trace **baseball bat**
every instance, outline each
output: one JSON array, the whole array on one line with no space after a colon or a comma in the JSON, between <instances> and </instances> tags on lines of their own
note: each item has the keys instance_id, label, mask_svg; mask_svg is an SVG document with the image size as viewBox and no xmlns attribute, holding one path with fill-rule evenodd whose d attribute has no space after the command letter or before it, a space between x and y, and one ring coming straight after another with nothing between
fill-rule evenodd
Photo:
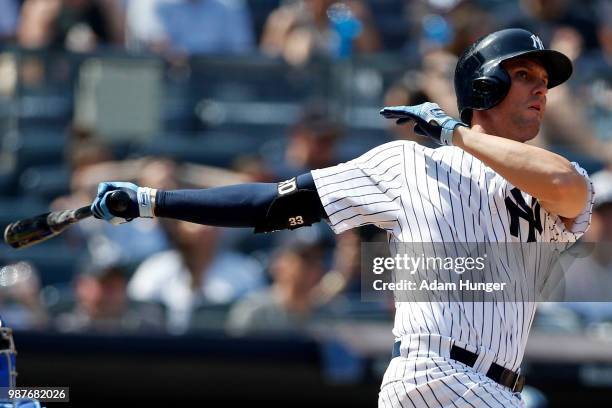
<instances>
[{"instance_id":1,"label":"baseball bat","mask_svg":"<svg viewBox=\"0 0 612 408\"><path fill-rule=\"evenodd\" d=\"M10 224L5 228L4 235L4 241L14 248L21 249L47 240L59 234L71 225L92 215L90 206L85 206L80 208L71 210L65 210L45 213L30 218L19 220ZM110 194L107 201L108 206L115 212L125 211L128 207L130 199L127 193L123 191L117 190Z\"/></svg>"}]
</instances>

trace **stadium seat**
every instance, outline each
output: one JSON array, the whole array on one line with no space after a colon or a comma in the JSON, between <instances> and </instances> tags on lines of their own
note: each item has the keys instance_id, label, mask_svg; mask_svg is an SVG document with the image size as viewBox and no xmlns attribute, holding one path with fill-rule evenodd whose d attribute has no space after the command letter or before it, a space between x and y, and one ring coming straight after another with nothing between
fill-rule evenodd
<instances>
[{"instance_id":1,"label":"stadium seat","mask_svg":"<svg viewBox=\"0 0 612 408\"><path fill-rule=\"evenodd\" d=\"M68 168L61 164L55 164L55 165L35 166L30 167L24 170L19 179L19 186L20 192L26 196L41 199L48 202L62 195L69 193L70 187L70 172Z\"/></svg>"},{"instance_id":2,"label":"stadium seat","mask_svg":"<svg viewBox=\"0 0 612 408\"><path fill-rule=\"evenodd\" d=\"M20 130L16 148L17 165L21 170L31 166L35 166L51 164L59 164L63 162L67 139L66 134L62 131L55 131L43 129Z\"/></svg>"},{"instance_id":3,"label":"stadium seat","mask_svg":"<svg viewBox=\"0 0 612 408\"><path fill-rule=\"evenodd\" d=\"M29 261L34 265L39 273L42 286L70 282L75 274L78 261L83 254L79 251L64 244L61 239L56 238L24 249L17 250L3 249L0 255L7 263L12 263L22 261Z\"/></svg>"},{"instance_id":4,"label":"stadium seat","mask_svg":"<svg viewBox=\"0 0 612 408\"><path fill-rule=\"evenodd\" d=\"M8 197L0 197L0 225L3 231L6 225L16 220L33 216L48 211L48 202L38 198L18 197Z\"/></svg>"},{"instance_id":5,"label":"stadium seat","mask_svg":"<svg viewBox=\"0 0 612 408\"><path fill-rule=\"evenodd\" d=\"M142 148L142 154L170 157L176 160L225 167L229 167L235 158L242 154L251 154L258 151L258 147L263 142L255 137L235 133L210 131L194 135L171 133L155 138Z\"/></svg>"}]
</instances>

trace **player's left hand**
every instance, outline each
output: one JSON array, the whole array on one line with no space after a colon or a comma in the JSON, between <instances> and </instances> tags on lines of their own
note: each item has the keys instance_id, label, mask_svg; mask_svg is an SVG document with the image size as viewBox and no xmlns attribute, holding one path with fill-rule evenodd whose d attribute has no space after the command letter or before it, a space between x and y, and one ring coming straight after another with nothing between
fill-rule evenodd
<instances>
[{"instance_id":1,"label":"player's left hand","mask_svg":"<svg viewBox=\"0 0 612 408\"><path fill-rule=\"evenodd\" d=\"M94 218L103 219L115 225L131 221L135 218L140 217L137 196L139 187L133 183L127 182L103 182L98 185L97 195L91 207ZM107 201L110 194L116 190L121 190L127 193L130 199L130 204L127 209L120 214L115 212L108 206Z\"/></svg>"},{"instance_id":2,"label":"player's left hand","mask_svg":"<svg viewBox=\"0 0 612 408\"><path fill-rule=\"evenodd\" d=\"M419 105L407 106L395 106L383 108L379 113L388 119L397 119L396 123L400 125L410 121L415 121L414 128L415 133L428 137L438 144L443 145L452 145L452 137L454 129L458 126L469 126L447 115L436 103L427 102Z\"/></svg>"}]
</instances>

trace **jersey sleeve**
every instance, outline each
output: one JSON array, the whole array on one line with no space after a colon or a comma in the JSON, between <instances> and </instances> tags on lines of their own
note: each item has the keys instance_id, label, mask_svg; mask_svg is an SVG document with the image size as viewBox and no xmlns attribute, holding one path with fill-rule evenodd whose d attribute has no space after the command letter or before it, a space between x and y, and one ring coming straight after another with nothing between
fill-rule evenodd
<instances>
[{"instance_id":1,"label":"jersey sleeve","mask_svg":"<svg viewBox=\"0 0 612 408\"><path fill-rule=\"evenodd\" d=\"M565 225L561 217L555 214L550 213L544 210L545 220L544 224L545 226L542 233L542 242L561 242L574 243L587 231L590 225L593 204L595 192L592 183L588 177L588 173L575 162L570 162L574 167L585 179L587 183L587 198L586 203L580 214L575 219L569 230Z\"/></svg>"},{"instance_id":2,"label":"jersey sleeve","mask_svg":"<svg viewBox=\"0 0 612 408\"><path fill-rule=\"evenodd\" d=\"M340 233L349 229L369 224L375 225L383 229L391 229L397 223L399 211L401 211L400 194L405 177L403 171L405 158L403 152L403 140L380 145L355 159L332 167L312 171L313 178L322 204L328 218L328 222L335 233Z\"/></svg>"}]
</instances>

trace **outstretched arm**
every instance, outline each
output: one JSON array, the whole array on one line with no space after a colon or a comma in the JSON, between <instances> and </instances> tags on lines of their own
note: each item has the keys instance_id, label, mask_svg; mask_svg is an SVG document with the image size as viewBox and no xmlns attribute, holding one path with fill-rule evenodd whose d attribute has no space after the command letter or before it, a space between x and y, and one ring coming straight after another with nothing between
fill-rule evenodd
<instances>
[{"instance_id":1,"label":"outstretched arm","mask_svg":"<svg viewBox=\"0 0 612 408\"><path fill-rule=\"evenodd\" d=\"M293 229L319 222L325 215L311 174L307 173L281 183L251 183L205 189L183 190L158 190L137 186L131 183L112 182L100 184L97 197L91 207L96 218L105 219L114 223L124 222L139 217L164 217L208 225L227 227L254 227L256 232L266 232L283 229ZM126 211L118 212L111 211L105 203L110 192L118 189L126 191L132 200Z\"/></svg>"},{"instance_id":2,"label":"outstretched arm","mask_svg":"<svg viewBox=\"0 0 612 408\"><path fill-rule=\"evenodd\" d=\"M483 133L473 128L457 127L453 134L453 144L471 154L490 167L519 189L537 198L542 206L548 211L568 219L573 219L583 210L587 199L587 182L583 176L578 173L568 160L559 155L541 148L504 138Z\"/></svg>"},{"instance_id":3,"label":"outstretched arm","mask_svg":"<svg viewBox=\"0 0 612 408\"><path fill-rule=\"evenodd\" d=\"M472 128L450 117L435 104L428 102L420 105L409 106L385 107L380 113L387 118L395 119L399 125L413 120L415 132L429 138L442 145L453 145L461 148L475 157L491 168L519 189L538 199L542 207L548 211L569 220L578 216L586 205L588 192L587 181L572 165L568 160L559 155L540 148L497 136L485 134L478 126ZM568 220L566 226L572 223Z\"/></svg>"}]
</instances>

